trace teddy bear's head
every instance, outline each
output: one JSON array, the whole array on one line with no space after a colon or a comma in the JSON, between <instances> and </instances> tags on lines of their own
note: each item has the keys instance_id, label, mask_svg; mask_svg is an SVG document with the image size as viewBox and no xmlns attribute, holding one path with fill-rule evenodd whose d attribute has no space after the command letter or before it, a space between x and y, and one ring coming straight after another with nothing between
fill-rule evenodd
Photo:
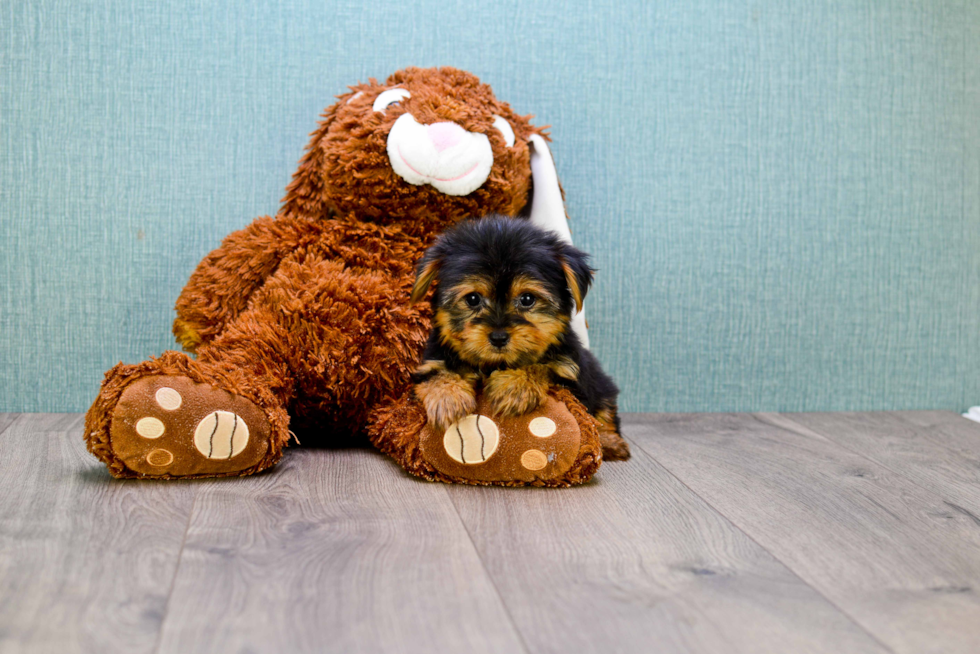
<instances>
[{"instance_id":1,"label":"teddy bear's head","mask_svg":"<svg viewBox=\"0 0 980 654\"><path fill-rule=\"evenodd\" d=\"M358 84L328 108L289 187L281 214L314 218L337 215L384 224L396 224L411 232L437 233L442 228L463 219L493 213L516 216L527 206L531 189L531 143L545 150L543 131L531 125L527 117L516 114L507 103L497 100L489 86L470 73L451 68L408 68L391 75L382 85L372 78L367 84Z\"/></svg>"}]
</instances>

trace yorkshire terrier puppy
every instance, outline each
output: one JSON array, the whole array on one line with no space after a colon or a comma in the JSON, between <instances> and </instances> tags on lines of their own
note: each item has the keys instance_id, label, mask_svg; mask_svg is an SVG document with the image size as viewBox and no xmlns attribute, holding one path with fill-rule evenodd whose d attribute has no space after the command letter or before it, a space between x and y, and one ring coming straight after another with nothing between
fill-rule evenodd
<instances>
[{"instance_id":1,"label":"yorkshire terrier puppy","mask_svg":"<svg viewBox=\"0 0 980 654\"><path fill-rule=\"evenodd\" d=\"M492 215L482 219L462 222L438 238L419 263L411 300L418 303L433 282L433 328L424 351L423 360L413 378L416 394L425 407L429 422L442 430L474 411L479 389L499 416L517 416L536 409L545 398L552 383L568 387L598 421L605 459L629 459L629 447L621 437L617 406L618 388L570 327L574 309L579 311L594 276L585 253L523 220Z\"/></svg>"}]
</instances>

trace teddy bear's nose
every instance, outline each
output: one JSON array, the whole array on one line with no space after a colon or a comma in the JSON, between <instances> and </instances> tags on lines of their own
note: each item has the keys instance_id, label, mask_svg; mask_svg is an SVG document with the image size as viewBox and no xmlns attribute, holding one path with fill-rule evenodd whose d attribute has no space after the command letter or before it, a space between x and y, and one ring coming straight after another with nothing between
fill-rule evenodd
<instances>
[{"instance_id":1,"label":"teddy bear's nose","mask_svg":"<svg viewBox=\"0 0 980 654\"><path fill-rule=\"evenodd\" d=\"M441 152L455 145L461 141L465 133L464 129L456 123L448 122L439 122L427 126L427 133L430 139L438 151Z\"/></svg>"}]
</instances>

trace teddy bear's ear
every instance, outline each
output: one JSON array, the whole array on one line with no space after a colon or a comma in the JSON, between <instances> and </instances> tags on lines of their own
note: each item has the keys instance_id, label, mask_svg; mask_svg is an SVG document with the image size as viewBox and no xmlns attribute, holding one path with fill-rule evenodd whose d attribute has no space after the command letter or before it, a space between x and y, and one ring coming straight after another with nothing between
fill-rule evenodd
<instances>
[{"instance_id":1,"label":"teddy bear's ear","mask_svg":"<svg viewBox=\"0 0 980 654\"><path fill-rule=\"evenodd\" d=\"M337 109L340 105L354 98L355 93L352 91L338 97L338 101L326 109L322 115L317 129L313 132L305 153L289 185L279 213L283 216L314 218L324 217L329 213L323 179L324 155L321 145L335 117Z\"/></svg>"},{"instance_id":2,"label":"teddy bear's ear","mask_svg":"<svg viewBox=\"0 0 980 654\"><path fill-rule=\"evenodd\" d=\"M545 139L540 134L532 134L529 139L531 150L530 167L531 165L533 191L529 219L531 223L545 230L555 233L565 242L571 245L572 241L562 194L554 163ZM584 346L589 348L589 341L584 312L580 304L581 298L576 298L577 310L572 322L572 326Z\"/></svg>"},{"instance_id":3,"label":"teddy bear's ear","mask_svg":"<svg viewBox=\"0 0 980 654\"><path fill-rule=\"evenodd\" d=\"M570 245L572 241L562 194L555 166L546 141L540 134L532 134L529 138L531 153L530 162L533 184L533 194L531 199L530 220L534 225L558 235Z\"/></svg>"}]
</instances>

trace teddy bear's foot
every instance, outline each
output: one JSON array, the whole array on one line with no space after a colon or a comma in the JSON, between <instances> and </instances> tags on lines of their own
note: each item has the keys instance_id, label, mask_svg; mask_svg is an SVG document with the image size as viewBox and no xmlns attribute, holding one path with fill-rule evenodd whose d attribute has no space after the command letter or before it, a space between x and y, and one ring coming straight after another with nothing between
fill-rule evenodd
<instances>
[{"instance_id":1,"label":"teddy bear's foot","mask_svg":"<svg viewBox=\"0 0 980 654\"><path fill-rule=\"evenodd\" d=\"M427 423L424 409L413 399L379 413L370 430L373 443L397 460L410 472L428 479L467 484L516 486L568 486L586 482L594 473L603 459L596 422L567 390L553 390L546 400L534 411L518 417L502 417L493 412L485 398L480 398L475 411L442 430Z\"/></svg>"},{"instance_id":2,"label":"teddy bear's foot","mask_svg":"<svg viewBox=\"0 0 980 654\"><path fill-rule=\"evenodd\" d=\"M566 406L549 397L537 410L515 418L501 417L492 413L486 401L479 402L475 413L466 416L443 431L428 425L422 431L420 445L421 454L440 472L451 477L481 482L508 481L529 483L538 480L547 480L561 477L577 459L581 442L581 430Z\"/></svg>"},{"instance_id":3,"label":"teddy bear's foot","mask_svg":"<svg viewBox=\"0 0 980 654\"><path fill-rule=\"evenodd\" d=\"M142 476L212 476L238 474L261 463L269 448L270 425L263 412L254 404L245 398L207 384L197 383L186 377L157 375L140 379L127 386L112 414L110 437L113 452L127 468Z\"/></svg>"},{"instance_id":4,"label":"teddy bear's foot","mask_svg":"<svg viewBox=\"0 0 980 654\"><path fill-rule=\"evenodd\" d=\"M89 451L106 464L114 477L167 478L233 476L255 473L277 463L289 436L288 415L277 398L252 377L210 368L177 352L166 352L161 357L133 365L119 364L107 373L98 396L87 414L85 436Z\"/></svg>"}]
</instances>

